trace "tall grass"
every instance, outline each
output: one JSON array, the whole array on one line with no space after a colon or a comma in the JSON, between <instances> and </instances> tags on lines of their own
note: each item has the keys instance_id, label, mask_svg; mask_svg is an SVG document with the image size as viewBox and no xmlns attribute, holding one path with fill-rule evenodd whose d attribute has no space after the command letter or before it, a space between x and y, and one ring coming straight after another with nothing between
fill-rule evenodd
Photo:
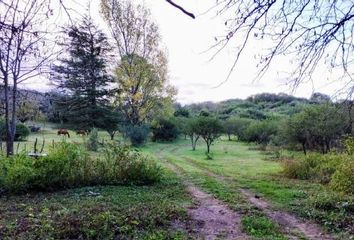
<instances>
[{"instance_id":1,"label":"tall grass","mask_svg":"<svg viewBox=\"0 0 354 240\"><path fill-rule=\"evenodd\" d=\"M287 177L291 178L307 180L312 180L323 184L327 184L334 190L339 192L350 193L354 193L354 156L346 154L338 154L336 153L324 154L313 153L306 156L298 158L286 159L282 161L283 172Z\"/></svg>"},{"instance_id":2,"label":"tall grass","mask_svg":"<svg viewBox=\"0 0 354 240\"><path fill-rule=\"evenodd\" d=\"M24 192L32 190L50 191L62 188L69 188L81 186L100 185L135 184L141 185L154 183L159 181L163 172L158 165L152 160L139 153L132 150L128 147L115 144L110 144L104 147L102 152L96 159L90 156L83 146L71 143L61 142L50 149L48 156L35 159L30 157L23 153L10 157L0 156L0 188L6 191L19 192Z\"/></svg>"}]
</instances>

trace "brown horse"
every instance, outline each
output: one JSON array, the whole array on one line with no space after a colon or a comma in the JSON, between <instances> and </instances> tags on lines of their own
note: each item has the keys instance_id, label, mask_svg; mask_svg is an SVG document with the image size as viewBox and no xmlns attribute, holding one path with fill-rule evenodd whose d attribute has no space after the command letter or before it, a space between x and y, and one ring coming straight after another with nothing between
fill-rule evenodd
<instances>
[{"instance_id":1,"label":"brown horse","mask_svg":"<svg viewBox=\"0 0 354 240\"><path fill-rule=\"evenodd\" d=\"M62 135L66 136L67 135L69 139L70 137L70 135L68 130L66 129L59 129L57 133L57 135Z\"/></svg>"},{"instance_id":2,"label":"brown horse","mask_svg":"<svg viewBox=\"0 0 354 240\"><path fill-rule=\"evenodd\" d=\"M86 130L78 130L77 129L76 134L79 135L83 136L88 135L88 131Z\"/></svg>"}]
</instances>

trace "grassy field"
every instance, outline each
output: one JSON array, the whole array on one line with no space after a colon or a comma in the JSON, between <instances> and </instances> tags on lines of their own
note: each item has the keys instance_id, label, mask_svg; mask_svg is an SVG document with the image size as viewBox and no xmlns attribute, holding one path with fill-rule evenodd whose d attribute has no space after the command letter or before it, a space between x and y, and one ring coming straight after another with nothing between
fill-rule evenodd
<instances>
[{"instance_id":1,"label":"grassy field","mask_svg":"<svg viewBox=\"0 0 354 240\"><path fill-rule=\"evenodd\" d=\"M190 141L181 139L172 143L148 143L139 150L155 158L164 169L165 173L161 183L151 186L101 186L67 190L50 193L32 193L24 195L14 195L8 194L0 196L0 239L112 239L118 237L122 239L192 239L197 238L193 230L193 223L186 210L193 205L193 200L186 190L183 182L190 182L225 203L233 210L242 214L242 230L253 239L290 239L281 227L261 210L250 203L242 192L244 190L251 191L272 204L275 209L292 213L302 218L314 220L330 232L334 232L338 239L352 239L349 233L354 223L354 216L339 208L328 208L321 205L316 206L316 196L330 194L330 190L322 185L307 181L291 180L282 176L280 162L271 158L266 152L255 150L256 146L224 139L218 140L212 147L213 160L207 160L205 144L200 140L196 151L191 151ZM40 133L31 134L27 142L20 142L19 151L32 146L36 138L41 142L44 137L46 144L44 149L46 152L52 142L66 141L85 143L87 137L78 136L71 131L71 139L57 136L55 128L47 126ZM100 138L106 141L110 138L107 133L99 132ZM299 239L307 239L300 233L293 233ZM178 174L170 170L172 165L179 170Z\"/></svg>"},{"instance_id":2,"label":"grassy field","mask_svg":"<svg viewBox=\"0 0 354 240\"><path fill-rule=\"evenodd\" d=\"M69 129L68 131L70 135L70 139L66 136L61 135L57 135L57 130L61 127L53 124L40 125L42 129L37 133L31 133L26 141L15 142L15 152L19 152L23 150L29 151L33 151L34 144L36 140L38 141L37 146L39 150L42 146L44 139L44 152L48 152L48 150L53 143L57 143L63 141L73 142L83 144L88 140L88 136L77 135L75 131ZM110 139L109 134L104 131L98 131L100 141L109 141ZM118 133L115 137L116 140L122 140L120 135Z\"/></svg>"},{"instance_id":3,"label":"grassy field","mask_svg":"<svg viewBox=\"0 0 354 240\"><path fill-rule=\"evenodd\" d=\"M249 189L253 192L269 201L275 209L283 210L291 212L300 217L307 219L315 220L330 232L335 232L339 239L350 239L349 231L353 231L354 218L352 214L345 211L339 207L337 208L324 207L316 201L327 201L322 199L316 200L317 196L323 196L330 195L332 192L323 185L307 181L286 179L281 173L282 168L280 162L272 159L266 152L254 150L256 147L248 144L223 139L218 141L212 146L213 159L208 161L205 154L206 148L205 144L200 140L196 151L192 151L188 140L181 140L174 144L158 143L150 143L142 151L155 155L160 158L162 162L169 162L182 169L186 177L206 191L213 194L216 197L228 203L230 207L236 210L246 212L248 216L244 223L250 223L253 216L258 216L259 212L255 211L241 195L239 189ZM273 238L265 234L263 237ZM258 217L254 219L263 219Z\"/></svg>"},{"instance_id":4,"label":"grassy field","mask_svg":"<svg viewBox=\"0 0 354 240\"><path fill-rule=\"evenodd\" d=\"M276 161L267 160L267 155L262 151L249 150L250 145L244 143L232 142L225 140L219 140L213 147L213 160L206 160L205 147L200 141L196 151L192 151L188 141L181 141L172 145L162 143L158 144L154 143L148 145L143 151L154 153L162 150L167 160L181 167L191 176L208 171L220 176L231 179L233 183L240 187L249 188L267 197L280 207L287 207L291 202L303 197L310 192L323 191L323 187L317 184L313 184L306 181L301 181L289 180L282 177L280 173L281 169L280 163Z\"/></svg>"}]
</instances>

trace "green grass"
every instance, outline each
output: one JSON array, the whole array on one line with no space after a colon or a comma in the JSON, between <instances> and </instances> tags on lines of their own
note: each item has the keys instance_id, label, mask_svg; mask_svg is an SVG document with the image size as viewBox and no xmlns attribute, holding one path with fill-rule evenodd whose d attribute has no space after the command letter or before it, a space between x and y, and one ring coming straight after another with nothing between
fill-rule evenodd
<instances>
[{"instance_id":1,"label":"green grass","mask_svg":"<svg viewBox=\"0 0 354 240\"><path fill-rule=\"evenodd\" d=\"M212 176L205 171L208 170L208 164L201 164L207 162L215 167L220 167L220 162L212 160L205 160L204 156L201 152L197 152L186 150L189 146L183 141L178 141L178 144L169 145L164 143L156 144L152 144L142 149L145 152L151 154L155 153L160 162L164 164L167 162L171 163L180 169L184 178L198 186L205 191L211 194L216 198L228 204L229 207L234 210L247 216L252 216L261 212L256 208L249 204L247 200L240 194L238 182L225 182ZM272 234L264 233L261 239L277 239L286 239L280 228L274 228ZM182 152L184 150L189 152L195 155L192 156ZM267 219L268 223L275 224L271 220ZM188 160L183 156L187 156ZM221 153L219 156L223 156ZM247 232L246 228L244 232Z\"/></svg>"},{"instance_id":2,"label":"green grass","mask_svg":"<svg viewBox=\"0 0 354 240\"><path fill-rule=\"evenodd\" d=\"M260 239L265 240L267 239L272 240L286 240L287 238L279 233L280 231L280 227L272 222L266 217L261 215L249 215L251 216L246 216L242 218L241 222L243 230L248 234L256 239Z\"/></svg>"},{"instance_id":3,"label":"green grass","mask_svg":"<svg viewBox=\"0 0 354 240\"><path fill-rule=\"evenodd\" d=\"M171 144L161 143L152 143L143 148L142 151L152 154L156 154L158 152L165 157L161 163L168 161L176 165L180 168L184 170L186 177L201 187L206 191L211 193L216 197L228 203L232 208L244 212L248 212L252 214L255 211L245 202L237 189L241 187L250 189L254 192L271 202L275 208L292 212L301 217L315 220L329 230L334 231L339 235L338 239L342 239L350 236L345 232L350 232L354 233L354 215L352 210L344 210L339 208L331 209L320 209L316 208L311 199L324 192L330 191L327 187L320 184L302 180L294 180L286 178L281 174L282 167L278 161L270 160L268 153L260 151L254 150L256 147L248 144L220 139L211 148L213 155L213 160L207 160L205 153L206 147L203 141L199 141L196 151L192 151L188 140L179 140ZM212 173L227 179L227 181L222 182L209 174Z\"/></svg>"},{"instance_id":4,"label":"green grass","mask_svg":"<svg viewBox=\"0 0 354 240\"><path fill-rule=\"evenodd\" d=\"M186 192L183 185L178 177L170 171L166 170L160 183L149 186L105 186L89 187L46 193L33 193L22 195L0 194L0 239L137 239L188 239L193 236L187 231L191 225L185 209L193 203ZM44 153L48 150L53 141L58 142L62 141L75 142L79 144L84 144L87 137L78 136L74 131L69 131L70 138L57 135L57 126L47 125L38 133L31 133L27 140L19 143L19 151L26 150L31 151L36 138L38 139L38 148L42 147L42 139L45 139ZM109 134L100 130L99 134L100 140L109 140ZM121 140L119 134L115 140ZM92 151L90 154L96 156Z\"/></svg>"},{"instance_id":5,"label":"green grass","mask_svg":"<svg viewBox=\"0 0 354 240\"><path fill-rule=\"evenodd\" d=\"M19 152L24 150L27 152L31 152L34 148L34 144L36 139L38 140L37 149L40 150L42 146L44 139L44 152L48 152L49 148L53 145L53 142L56 143L63 141L66 141L80 144L84 144L87 140L89 136L83 136L77 135L75 131L69 130L70 138L62 135L60 136L57 135L57 131L60 127L53 124L40 125L41 129L39 132L30 134L26 141L15 142L15 152ZM109 134L104 131L99 131L99 142L106 141L110 140ZM115 137L116 140L121 140L121 135L117 134Z\"/></svg>"},{"instance_id":6,"label":"green grass","mask_svg":"<svg viewBox=\"0 0 354 240\"><path fill-rule=\"evenodd\" d=\"M185 231L179 232L172 229L171 225L176 218L183 222L189 221L186 212L186 206L190 204L190 200L184 191L181 180L170 172L160 184L146 187L101 187L87 188L51 193L33 194L22 196L14 196L6 195L0 197L0 239L29 239L42 238L51 239L77 237L83 236L88 239L103 238L109 239L114 235L122 238L157 239L183 239L189 237ZM245 231L256 238L267 239L284 239L280 229L271 221L246 201L240 192L239 188L248 188L270 201L275 208L292 212L302 217L315 220L330 230L338 233L338 239L350 239L348 232L354 233L354 215L352 210L342 207L327 209L318 208L313 199L320 201L316 196L329 191L325 186L308 181L300 180L291 180L282 176L279 162L269 159L269 155L264 152L255 150L255 146L234 141L218 140L211 148L213 155L213 160L206 160L206 147L202 140L199 141L196 151L192 151L189 140L181 140L171 143L149 143L140 149L144 153L154 156L162 165L172 164L180 169L183 177L228 204L231 208L244 214L246 218L242 222ZM37 137L40 144L44 137L46 141L45 152L49 147L52 141L58 142L63 140L63 136L57 136L53 126L47 126L40 132L36 134L31 134L26 142L20 142L19 150L26 146L27 150L33 147L34 142ZM71 138L65 141L84 143L85 137L78 136L70 130ZM105 132L99 132L100 138L108 140L110 136ZM336 206L347 206L345 202L339 202ZM99 192L98 196L90 196L90 191L94 193ZM354 202L354 196L346 197L350 199Z\"/></svg>"},{"instance_id":7,"label":"green grass","mask_svg":"<svg viewBox=\"0 0 354 240\"><path fill-rule=\"evenodd\" d=\"M189 226L185 208L191 204L191 200L185 192L180 180L171 173L167 172L162 182L153 186L136 186L118 187L114 186L98 187L90 187L50 193L36 193L24 195L8 195L0 197L0 239L118 239L188 239L188 233L183 229L173 229L173 224L177 221Z\"/></svg>"}]
</instances>

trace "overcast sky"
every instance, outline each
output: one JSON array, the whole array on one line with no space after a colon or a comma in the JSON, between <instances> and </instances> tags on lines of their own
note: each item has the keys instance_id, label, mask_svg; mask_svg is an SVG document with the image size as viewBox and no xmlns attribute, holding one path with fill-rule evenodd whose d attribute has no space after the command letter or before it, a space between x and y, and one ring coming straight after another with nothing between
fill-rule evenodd
<instances>
[{"instance_id":1,"label":"overcast sky","mask_svg":"<svg viewBox=\"0 0 354 240\"><path fill-rule=\"evenodd\" d=\"M231 44L210 61L213 51L204 52L215 42L214 38L224 32L224 26L222 17L216 15L216 11L211 11L205 14L208 9L215 4L215 0L175 0L180 4L197 15L197 19L192 19L171 6L163 0L145 0L145 4L151 11L154 19L159 26L163 42L168 54L170 83L178 88L177 102L188 103L206 101L218 101L233 98L245 98L251 95L264 92L278 93L283 92L303 97L309 97L315 91L333 95L339 84L330 82L331 77L327 71L320 69L315 75L314 81L302 85L293 93L279 72L290 69L290 59L284 58L274 62L273 66L261 80L253 82L257 72L256 61L253 56L267 47L265 43L259 42L250 42L241 59L228 81L218 87L214 87L226 79L236 54L235 46ZM105 29L105 24L99 14L99 0L91 0L91 15L99 26ZM83 5L71 6L82 12L89 0L78 2ZM27 87L47 89L41 82Z\"/></svg>"}]
</instances>

